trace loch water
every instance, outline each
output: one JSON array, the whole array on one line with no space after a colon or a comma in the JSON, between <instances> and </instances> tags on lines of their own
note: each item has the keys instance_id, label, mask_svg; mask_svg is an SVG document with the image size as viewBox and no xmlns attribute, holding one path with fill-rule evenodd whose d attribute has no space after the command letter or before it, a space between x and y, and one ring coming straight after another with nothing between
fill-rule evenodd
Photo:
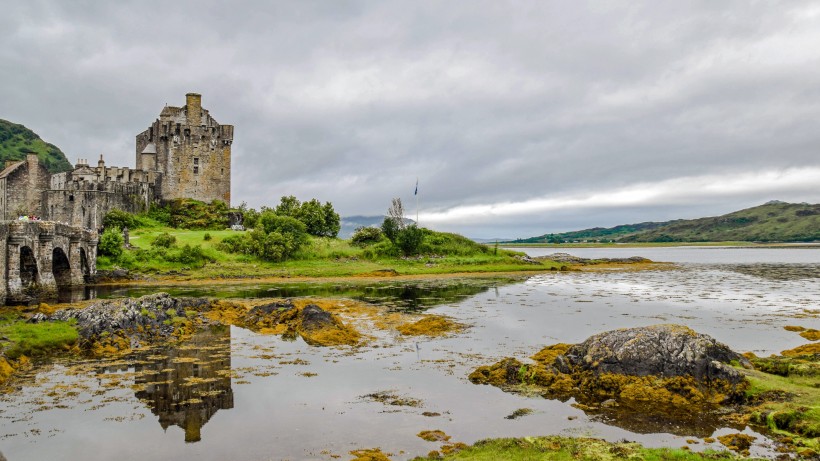
<instances>
[{"instance_id":1,"label":"loch water","mask_svg":"<svg viewBox=\"0 0 820 461\"><path fill-rule=\"evenodd\" d=\"M758 436L751 455L773 456L769 439L744 427L726 427L707 420L686 423L585 413L566 402L506 393L494 387L474 385L465 378L474 368L508 357L526 358L548 344L579 342L593 334L610 329L664 323L682 324L715 337L737 351L766 355L807 343L797 334L783 329L787 324L820 329L820 248L746 249L722 248L631 248L617 255L597 253L592 249L565 250L583 257L624 257L636 255L677 263L664 269L639 271L553 272L522 278L479 278L400 282L247 284L167 287L173 295L250 298L316 296L369 302L384 309L445 315L470 326L465 331L441 338L405 337L386 330L367 331L374 337L363 347L327 348L229 326L205 329L180 346L143 351L115 360L70 361L62 359L36 366L14 392L0 396L0 450L10 461L55 459L78 460L313 460L350 459L349 450L378 447L398 460L425 454L441 445L417 438L419 431L438 429L452 436L452 441L471 443L483 438L556 434L634 440L649 446L683 447L688 439L702 440L691 449L724 448L701 439L741 431ZM156 290L131 286L97 291L101 297L139 296ZM517 419L504 418L521 407L534 412ZM530 249L528 253L536 256L544 249Z\"/></svg>"}]
</instances>

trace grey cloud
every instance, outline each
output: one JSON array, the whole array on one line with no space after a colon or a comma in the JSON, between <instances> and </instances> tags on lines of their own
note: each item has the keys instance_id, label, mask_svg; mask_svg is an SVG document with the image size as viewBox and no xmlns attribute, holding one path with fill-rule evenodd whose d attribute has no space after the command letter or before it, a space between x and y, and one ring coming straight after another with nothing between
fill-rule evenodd
<instances>
[{"instance_id":1,"label":"grey cloud","mask_svg":"<svg viewBox=\"0 0 820 461\"><path fill-rule=\"evenodd\" d=\"M236 124L233 198L256 206L277 201L282 194L331 200L342 214L380 214L395 195L410 200L418 176L423 209L431 210L615 191L639 182L657 182L680 177L816 167L820 97L815 80L820 64L820 15L813 2L768 3L728 2L469 2L186 2L63 2L43 0L5 5L0 25L0 116L29 126L75 159L104 153L110 164L133 165L133 137L156 117L164 104L180 105L187 91L203 93L203 104L220 122ZM592 213L588 209L483 222L467 227L455 221L436 225L470 235L490 237L497 231L538 233L602 224L610 215L618 223L649 219L665 210L705 214L718 209L724 212L769 199L753 191L681 208L670 206L619 207ZM818 201L820 192L795 193L796 200Z\"/></svg>"}]
</instances>

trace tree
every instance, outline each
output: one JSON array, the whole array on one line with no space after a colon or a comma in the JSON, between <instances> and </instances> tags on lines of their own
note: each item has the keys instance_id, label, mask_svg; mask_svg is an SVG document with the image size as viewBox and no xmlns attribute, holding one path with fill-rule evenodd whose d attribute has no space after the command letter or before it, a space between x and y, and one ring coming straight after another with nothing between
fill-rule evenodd
<instances>
[{"instance_id":1,"label":"tree","mask_svg":"<svg viewBox=\"0 0 820 461\"><path fill-rule=\"evenodd\" d=\"M336 238L341 228L339 214L335 212L334 208L330 202L325 202L323 207L324 221L324 231L323 235L327 237Z\"/></svg>"},{"instance_id":2,"label":"tree","mask_svg":"<svg viewBox=\"0 0 820 461\"><path fill-rule=\"evenodd\" d=\"M325 217L324 210L320 202L314 198L309 201L302 203L295 217L305 224L307 233L316 236L325 236Z\"/></svg>"},{"instance_id":3,"label":"tree","mask_svg":"<svg viewBox=\"0 0 820 461\"><path fill-rule=\"evenodd\" d=\"M405 228L404 215L404 210L402 202L400 198L393 198L392 203L388 211L388 217L394 222L396 229L400 231Z\"/></svg>"},{"instance_id":4,"label":"tree","mask_svg":"<svg viewBox=\"0 0 820 461\"><path fill-rule=\"evenodd\" d=\"M301 207L301 203L296 197L291 195L292 196L283 196L280 200L280 204L275 207L275 213L281 216L285 216L298 217Z\"/></svg>"}]
</instances>

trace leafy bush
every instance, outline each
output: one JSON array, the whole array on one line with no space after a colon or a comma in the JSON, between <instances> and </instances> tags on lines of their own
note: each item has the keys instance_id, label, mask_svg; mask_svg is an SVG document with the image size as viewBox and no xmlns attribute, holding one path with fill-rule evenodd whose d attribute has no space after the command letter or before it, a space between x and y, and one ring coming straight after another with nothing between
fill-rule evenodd
<instances>
[{"instance_id":1,"label":"leafy bush","mask_svg":"<svg viewBox=\"0 0 820 461\"><path fill-rule=\"evenodd\" d=\"M374 227L360 227L356 228L351 238L352 243L359 246L365 246L369 244L376 243L382 240L382 230Z\"/></svg>"},{"instance_id":2,"label":"leafy bush","mask_svg":"<svg viewBox=\"0 0 820 461\"><path fill-rule=\"evenodd\" d=\"M170 207L166 206L161 206L156 204L152 204L145 216L156 221L161 224L167 225L171 225L171 216Z\"/></svg>"},{"instance_id":3,"label":"leafy bush","mask_svg":"<svg viewBox=\"0 0 820 461\"><path fill-rule=\"evenodd\" d=\"M119 258L123 252L124 239L119 228L113 227L107 227L100 237L98 247L99 254L106 256L110 256L113 260Z\"/></svg>"},{"instance_id":4,"label":"leafy bush","mask_svg":"<svg viewBox=\"0 0 820 461\"><path fill-rule=\"evenodd\" d=\"M405 256L415 255L419 253L420 251L425 232L420 228L415 225L412 225L405 228L398 233L395 244Z\"/></svg>"},{"instance_id":5,"label":"leafy bush","mask_svg":"<svg viewBox=\"0 0 820 461\"><path fill-rule=\"evenodd\" d=\"M306 234L294 234L280 231L266 232L261 227L251 231L227 237L219 243L218 248L223 251L252 255L270 261L283 261L293 256L306 242Z\"/></svg>"},{"instance_id":6,"label":"leafy bush","mask_svg":"<svg viewBox=\"0 0 820 461\"><path fill-rule=\"evenodd\" d=\"M107 213L103 219L103 226L106 228L112 227L122 229L126 228L133 229L139 227L139 223L132 214L118 209L114 209Z\"/></svg>"},{"instance_id":7,"label":"leafy bush","mask_svg":"<svg viewBox=\"0 0 820 461\"><path fill-rule=\"evenodd\" d=\"M209 261L200 245L193 246L186 244L181 248L179 253L170 259L187 265L198 266L204 265L205 261Z\"/></svg>"},{"instance_id":8,"label":"leafy bush","mask_svg":"<svg viewBox=\"0 0 820 461\"><path fill-rule=\"evenodd\" d=\"M203 240L205 241L209 241L213 239L212 238L211 234L206 232L203 236Z\"/></svg>"},{"instance_id":9,"label":"leafy bush","mask_svg":"<svg viewBox=\"0 0 820 461\"><path fill-rule=\"evenodd\" d=\"M157 235L151 244L156 247L166 248L170 248L174 246L176 242L176 237L166 232Z\"/></svg>"},{"instance_id":10,"label":"leafy bush","mask_svg":"<svg viewBox=\"0 0 820 461\"><path fill-rule=\"evenodd\" d=\"M306 227L300 220L287 216L279 216L271 210L266 210L261 215L257 227L252 231L227 237L220 242L217 247L223 251L252 255L271 261L282 261L291 257L304 245L308 242Z\"/></svg>"}]
</instances>

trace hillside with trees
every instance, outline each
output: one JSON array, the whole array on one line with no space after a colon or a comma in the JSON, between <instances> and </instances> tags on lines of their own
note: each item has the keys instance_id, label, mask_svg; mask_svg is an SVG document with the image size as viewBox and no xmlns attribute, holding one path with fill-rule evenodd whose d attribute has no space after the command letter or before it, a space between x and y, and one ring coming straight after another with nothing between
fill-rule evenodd
<instances>
[{"instance_id":1,"label":"hillside with trees","mask_svg":"<svg viewBox=\"0 0 820 461\"><path fill-rule=\"evenodd\" d=\"M54 173L70 170L72 166L62 151L52 144L45 142L34 132L22 125L0 119L0 165L4 165L7 160L23 160L28 152L37 153L40 161L45 165L49 172Z\"/></svg>"}]
</instances>

